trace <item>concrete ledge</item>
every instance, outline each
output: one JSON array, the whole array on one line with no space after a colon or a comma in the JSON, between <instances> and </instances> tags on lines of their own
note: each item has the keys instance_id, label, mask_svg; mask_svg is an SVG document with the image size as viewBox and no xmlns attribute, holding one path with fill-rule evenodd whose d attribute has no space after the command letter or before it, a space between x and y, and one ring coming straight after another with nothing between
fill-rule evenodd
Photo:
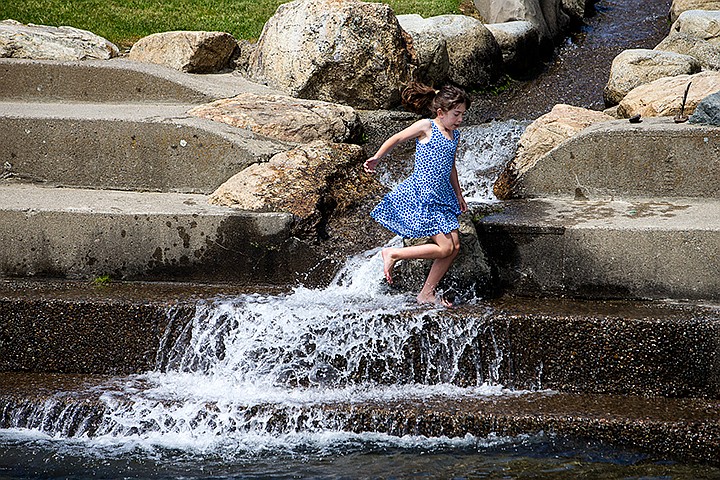
<instances>
[{"instance_id":1,"label":"concrete ledge","mask_svg":"<svg viewBox=\"0 0 720 480\"><path fill-rule=\"evenodd\" d=\"M278 433L302 429L382 433L395 436L413 435L418 436L460 438L471 435L483 438L490 435L509 436L544 433L606 442L610 445L636 449L649 453L653 459L670 459L683 462L700 461L716 466L720 457L720 415L714 401L595 395L577 395L537 393L494 397L440 397L418 401L384 401L380 404L339 402L325 405L255 405L249 413L243 405L233 405L233 411L241 415L264 415L271 420L267 427ZM0 374L0 428L20 428L37 429L50 435L64 437L95 436L100 425L112 418L108 413L109 406L98 397L106 390L117 392L116 379L64 376ZM226 428L236 430L241 422L220 418L214 427L220 431ZM146 428L163 430L149 421ZM307 426L303 419L313 419Z\"/></svg>"},{"instance_id":2,"label":"concrete ledge","mask_svg":"<svg viewBox=\"0 0 720 480\"><path fill-rule=\"evenodd\" d=\"M358 375L379 383L426 383L449 382L461 385L476 385L478 381L494 382L517 389L549 388L563 392L682 397L720 398L720 308L652 302L609 302L502 298L428 315L422 328L410 336L404 359L391 359L368 370L360 364ZM193 319L196 301L241 293L240 286L217 287L119 282L100 288L88 284L5 280L0 286L0 371L51 372L74 374L129 374L164 368L172 352L161 351L160 344L171 345ZM434 348L424 354L419 346L437 343L437 331L449 327L476 333L454 351ZM460 362L452 378L439 378L432 366L450 363L449 354ZM407 322L419 312L409 311L388 321ZM349 311L347 322L358 318Z\"/></svg>"},{"instance_id":3,"label":"concrete ledge","mask_svg":"<svg viewBox=\"0 0 720 480\"><path fill-rule=\"evenodd\" d=\"M228 98L244 92L265 93L278 93L269 88L249 82L237 74L187 74L160 65L140 63L120 58L108 60L93 60L70 62L1 58L0 63L0 99L12 99L28 101L65 101L122 103L127 102L205 103L221 98Z\"/></svg>"},{"instance_id":4,"label":"concrete ledge","mask_svg":"<svg viewBox=\"0 0 720 480\"><path fill-rule=\"evenodd\" d=\"M0 151L4 152L4 172L23 179L65 186L142 190L210 193L236 173L254 163L266 161L275 154L291 149L291 145L217 122L186 116L190 105L62 104L0 102Z\"/></svg>"},{"instance_id":5,"label":"concrete ledge","mask_svg":"<svg viewBox=\"0 0 720 480\"><path fill-rule=\"evenodd\" d=\"M479 218L476 223L480 240L497 267L501 283L512 293L524 295L564 295L597 298L663 298L720 300L720 201L682 198L579 201L556 198L511 201L501 204L502 211Z\"/></svg>"},{"instance_id":6,"label":"concrete ledge","mask_svg":"<svg viewBox=\"0 0 720 480\"><path fill-rule=\"evenodd\" d=\"M601 123L591 126L549 152L539 160L538 164L518 179L517 191L522 197L574 196L577 188L592 200L609 196L622 197L642 197L647 196L720 198L720 128L683 123L677 125L671 117L645 118L641 124L631 124L627 120Z\"/></svg>"},{"instance_id":7,"label":"concrete ledge","mask_svg":"<svg viewBox=\"0 0 720 480\"><path fill-rule=\"evenodd\" d=\"M32 185L0 185L0 267L0 276L46 276L64 278L92 278L107 274L116 279L158 279L212 281L240 281L258 283L293 282L298 274L314 266L319 260L305 246L289 236L294 217L290 214L244 212L228 208L209 206L204 195L43 188Z\"/></svg>"}]
</instances>

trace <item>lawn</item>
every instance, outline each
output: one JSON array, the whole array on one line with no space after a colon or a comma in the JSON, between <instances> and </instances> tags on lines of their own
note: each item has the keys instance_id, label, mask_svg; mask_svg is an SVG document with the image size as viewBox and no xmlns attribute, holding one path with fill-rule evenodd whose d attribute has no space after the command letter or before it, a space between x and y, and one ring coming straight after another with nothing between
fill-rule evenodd
<instances>
[{"instance_id":1,"label":"lawn","mask_svg":"<svg viewBox=\"0 0 720 480\"><path fill-rule=\"evenodd\" d=\"M238 39L255 40L260 35L263 25L284 0L0 0L0 20L9 18L22 22L57 26L66 25L91 31L108 39L122 48L130 47L137 39L153 33L176 30L203 30L228 32ZM426 17L450 13L460 13L460 2L469 0L387 0L396 14L418 13Z\"/></svg>"}]
</instances>

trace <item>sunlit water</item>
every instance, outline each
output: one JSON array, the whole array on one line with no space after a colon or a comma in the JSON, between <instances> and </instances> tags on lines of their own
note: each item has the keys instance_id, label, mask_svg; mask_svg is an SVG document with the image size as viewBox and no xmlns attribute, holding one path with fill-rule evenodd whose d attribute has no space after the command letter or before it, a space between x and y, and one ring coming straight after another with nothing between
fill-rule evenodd
<instances>
[{"instance_id":1,"label":"sunlit water","mask_svg":"<svg viewBox=\"0 0 720 480\"><path fill-rule=\"evenodd\" d=\"M647 461L644 456L616 451L600 444L581 443L542 434L509 438L395 436L377 433L353 433L327 405L466 397L487 398L528 393L502 387L494 364L474 373L475 384L461 387L455 382L463 349L486 328L481 315L458 324L430 309L416 307L413 298L387 289L383 281L380 248L349 259L330 286L320 289L296 288L286 295L246 295L234 298L215 298L199 303L191 323L172 320L164 337L154 372L110 381L96 392L105 408L97 426L70 409L57 418L52 400L35 408L30 422L0 431L0 478L522 478L530 471L547 478L614 478L604 474L637 472L646 478L662 478L669 466ZM508 122L463 129L465 141L458 153L460 177L469 199L476 202L493 201L491 186L500 169L511 156L524 125ZM412 339L420 345L420 362L409 366L405 348ZM438 325L431 333L422 329L430 319ZM592 476L602 464L602 476Z\"/></svg>"}]
</instances>

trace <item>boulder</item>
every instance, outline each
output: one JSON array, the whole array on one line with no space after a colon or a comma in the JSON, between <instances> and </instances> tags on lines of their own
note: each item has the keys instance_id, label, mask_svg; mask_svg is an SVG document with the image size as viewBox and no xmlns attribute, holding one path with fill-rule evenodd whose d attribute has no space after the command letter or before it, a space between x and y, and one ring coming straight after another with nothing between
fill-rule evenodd
<instances>
[{"instance_id":1,"label":"boulder","mask_svg":"<svg viewBox=\"0 0 720 480\"><path fill-rule=\"evenodd\" d=\"M441 281L438 287L448 299L458 301L463 303L477 298L487 292L492 285L492 272L487 255L479 241L477 233L470 214L466 213L459 217L460 250L447 273ZM432 264L432 260L415 259L398 262L395 271L394 282L395 288L416 292L421 290ZM405 246L424 244L430 242L429 238L421 239L408 239L403 242Z\"/></svg>"},{"instance_id":2,"label":"boulder","mask_svg":"<svg viewBox=\"0 0 720 480\"><path fill-rule=\"evenodd\" d=\"M720 10L720 0L673 0L669 13L670 21L673 24L683 12L690 10Z\"/></svg>"},{"instance_id":3,"label":"boulder","mask_svg":"<svg viewBox=\"0 0 720 480\"><path fill-rule=\"evenodd\" d=\"M662 78L636 88L627 94L618 107L618 115L622 118L627 118L639 114L646 117L661 116L675 116L680 110L684 93L689 83L691 83L684 111L684 115L690 115L701 100L710 94L720 90L720 72L714 71L705 71L692 75L684 75Z\"/></svg>"},{"instance_id":4,"label":"boulder","mask_svg":"<svg viewBox=\"0 0 720 480\"><path fill-rule=\"evenodd\" d=\"M443 15L427 18L429 27L434 29L445 39L449 58L449 69L448 76L450 81L466 88L490 86L502 75L502 53L497 42L492 34L481 21L471 17L462 15Z\"/></svg>"},{"instance_id":5,"label":"boulder","mask_svg":"<svg viewBox=\"0 0 720 480\"><path fill-rule=\"evenodd\" d=\"M704 98L699 102L693 114L689 118L689 123L720 126L720 91L719 91Z\"/></svg>"},{"instance_id":6,"label":"boulder","mask_svg":"<svg viewBox=\"0 0 720 480\"><path fill-rule=\"evenodd\" d=\"M630 49L622 52L613 59L608 82L605 87L603 93L606 106L610 106L618 104L628 92L640 85L646 84L660 78L685 74L698 73L701 69L700 62L693 57L672 52L643 49Z\"/></svg>"},{"instance_id":7,"label":"boulder","mask_svg":"<svg viewBox=\"0 0 720 480\"><path fill-rule=\"evenodd\" d=\"M429 85L441 86L447 82L450 69L450 63L446 40L429 21L417 14L397 15L400 25L412 38L412 45L415 52L417 65L413 75L415 79Z\"/></svg>"},{"instance_id":8,"label":"boulder","mask_svg":"<svg viewBox=\"0 0 720 480\"><path fill-rule=\"evenodd\" d=\"M594 3L593 0L562 0L561 5L564 12L569 16L571 23L576 24L576 25L582 23L585 16L586 10Z\"/></svg>"},{"instance_id":9,"label":"boulder","mask_svg":"<svg viewBox=\"0 0 720 480\"><path fill-rule=\"evenodd\" d=\"M532 23L527 21L512 21L503 23L485 25L495 38L501 49L505 71L516 78L525 78L531 76L541 63L538 60L541 55L538 31Z\"/></svg>"},{"instance_id":10,"label":"boulder","mask_svg":"<svg viewBox=\"0 0 720 480\"><path fill-rule=\"evenodd\" d=\"M562 10L562 0L474 0L474 4L481 17L489 24L498 24L513 21L527 21L532 23L538 31L541 51L551 50L556 40L563 36L570 23L570 16ZM569 3L575 3L575 0L568 0Z\"/></svg>"},{"instance_id":11,"label":"boulder","mask_svg":"<svg viewBox=\"0 0 720 480\"><path fill-rule=\"evenodd\" d=\"M211 103L192 108L188 113L196 117L207 118L251 131L258 134L285 141L308 143L318 140L333 142L357 142L361 139L362 129L360 118L352 107L314 100L305 100L279 95L244 93L231 98L217 100Z\"/></svg>"},{"instance_id":12,"label":"boulder","mask_svg":"<svg viewBox=\"0 0 720 480\"><path fill-rule=\"evenodd\" d=\"M66 26L59 27L29 24L26 25L13 20L5 20L0 22L0 57L7 58L18 58L40 60L47 60L70 61L96 59L105 60L119 55L118 47L104 38L88 31Z\"/></svg>"},{"instance_id":13,"label":"boulder","mask_svg":"<svg viewBox=\"0 0 720 480\"><path fill-rule=\"evenodd\" d=\"M237 42L231 34L220 32L194 31L173 31L153 34L142 38L133 45L129 53L129 60L147 63L161 64L180 71L190 73L215 73L224 69L228 68L232 55L238 47Z\"/></svg>"},{"instance_id":14,"label":"boulder","mask_svg":"<svg viewBox=\"0 0 720 480\"><path fill-rule=\"evenodd\" d=\"M209 198L209 203L258 212L276 211L292 213L296 219L295 234L323 234L317 229L331 212L340 212L352 206L358 201L365 198L370 190L377 188L372 177L362 173L362 167L365 157L362 147L356 145L317 141L274 156L267 162L252 165L232 177L218 188Z\"/></svg>"},{"instance_id":15,"label":"boulder","mask_svg":"<svg viewBox=\"0 0 720 480\"><path fill-rule=\"evenodd\" d=\"M694 10L689 10L680 14L671 27L671 31L684 33L715 44L720 44L720 11Z\"/></svg>"},{"instance_id":16,"label":"boulder","mask_svg":"<svg viewBox=\"0 0 720 480\"><path fill-rule=\"evenodd\" d=\"M515 159L510 163L499 177L494 186L493 191L496 197L501 200L520 197L522 193L517 186L519 181L525 173L532 169L544 155L579 132L591 125L601 122L614 120L614 118L602 112L595 111L563 104L558 104L548 113L540 117L528 126L518 142L518 149Z\"/></svg>"},{"instance_id":17,"label":"boulder","mask_svg":"<svg viewBox=\"0 0 720 480\"><path fill-rule=\"evenodd\" d=\"M367 3L356 0L297 0L279 6L276 12L266 23L249 62L248 75L255 80L267 83L291 96L342 103L358 108L368 109L391 108L400 102L400 90L410 79L410 65L415 61L408 34L403 31L390 7L379 3Z\"/></svg>"},{"instance_id":18,"label":"boulder","mask_svg":"<svg viewBox=\"0 0 720 480\"><path fill-rule=\"evenodd\" d=\"M656 46L654 50L662 50L692 56L698 61L703 69L716 70L720 70L720 44L714 44L685 33L675 32L671 32L667 37Z\"/></svg>"}]
</instances>

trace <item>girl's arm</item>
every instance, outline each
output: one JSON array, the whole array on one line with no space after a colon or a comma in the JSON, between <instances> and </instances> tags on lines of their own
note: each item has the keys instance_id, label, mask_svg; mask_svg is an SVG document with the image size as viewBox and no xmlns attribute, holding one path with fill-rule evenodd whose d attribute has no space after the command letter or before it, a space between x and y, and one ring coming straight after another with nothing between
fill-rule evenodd
<instances>
[{"instance_id":1,"label":"girl's arm","mask_svg":"<svg viewBox=\"0 0 720 480\"><path fill-rule=\"evenodd\" d=\"M451 184L454 190L458 200L461 212L465 212L469 209L463 195L459 182L458 175L455 163L453 163L450 179Z\"/></svg>"},{"instance_id":2,"label":"girl's arm","mask_svg":"<svg viewBox=\"0 0 720 480\"><path fill-rule=\"evenodd\" d=\"M369 173L374 173L376 167L380 159L388 154L399 144L415 138L422 139L431 135L432 127L430 119L423 119L416 122L410 126L392 136L383 143L374 156L366 160L364 164L365 171Z\"/></svg>"}]
</instances>

